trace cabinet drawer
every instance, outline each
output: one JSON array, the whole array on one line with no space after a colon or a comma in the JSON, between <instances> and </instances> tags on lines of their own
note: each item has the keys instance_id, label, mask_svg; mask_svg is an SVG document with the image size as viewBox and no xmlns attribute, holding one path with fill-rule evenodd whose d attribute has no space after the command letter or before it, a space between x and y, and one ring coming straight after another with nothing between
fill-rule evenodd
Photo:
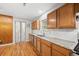
<instances>
[{"instance_id":1,"label":"cabinet drawer","mask_svg":"<svg viewBox=\"0 0 79 59\"><path fill-rule=\"evenodd\" d=\"M42 39L41 42L49 47L51 47L51 45L52 43L46 40Z\"/></svg>"},{"instance_id":2,"label":"cabinet drawer","mask_svg":"<svg viewBox=\"0 0 79 59\"><path fill-rule=\"evenodd\" d=\"M52 49L53 49L64 55L70 55L72 51L70 50L60 46L55 44L52 44Z\"/></svg>"}]
</instances>

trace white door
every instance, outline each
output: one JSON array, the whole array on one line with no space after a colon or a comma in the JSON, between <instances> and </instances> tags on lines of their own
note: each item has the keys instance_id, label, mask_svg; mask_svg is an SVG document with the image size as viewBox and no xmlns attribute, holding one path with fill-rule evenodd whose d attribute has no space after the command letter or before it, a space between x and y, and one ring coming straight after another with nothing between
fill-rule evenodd
<instances>
[{"instance_id":1,"label":"white door","mask_svg":"<svg viewBox=\"0 0 79 59\"><path fill-rule=\"evenodd\" d=\"M15 23L15 43L19 42L26 41L26 23L25 22L17 21Z\"/></svg>"},{"instance_id":2,"label":"white door","mask_svg":"<svg viewBox=\"0 0 79 59\"><path fill-rule=\"evenodd\" d=\"M26 23L25 22L21 22L21 41L25 41L26 39Z\"/></svg>"},{"instance_id":3,"label":"white door","mask_svg":"<svg viewBox=\"0 0 79 59\"><path fill-rule=\"evenodd\" d=\"M21 37L20 32L20 22L15 22L15 42L20 42L20 35Z\"/></svg>"}]
</instances>

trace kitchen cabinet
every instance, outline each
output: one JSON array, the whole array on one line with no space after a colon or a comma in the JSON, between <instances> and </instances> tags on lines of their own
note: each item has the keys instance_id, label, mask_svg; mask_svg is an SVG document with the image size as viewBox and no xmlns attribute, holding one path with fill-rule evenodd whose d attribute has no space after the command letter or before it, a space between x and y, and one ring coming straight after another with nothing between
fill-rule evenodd
<instances>
[{"instance_id":1,"label":"kitchen cabinet","mask_svg":"<svg viewBox=\"0 0 79 59\"><path fill-rule=\"evenodd\" d=\"M40 46L41 42L41 38L37 37L37 41L36 48L39 56L41 51L40 48L41 50L41 44Z\"/></svg>"},{"instance_id":2,"label":"kitchen cabinet","mask_svg":"<svg viewBox=\"0 0 79 59\"><path fill-rule=\"evenodd\" d=\"M57 24L57 28L64 28L62 29L66 28L64 29L71 28L75 28L76 24L75 26L75 19L74 8L74 4L65 4L65 5L61 7L57 10L57 15L58 13L57 18L58 16L57 21L58 19Z\"/></svg>"},{"instance_id":3,"label":"kitchen cabinet","mask_svg":"<svg viewBox=\"0 0 79 59\"><path fill-rule=\"evenodd\" d=\"M33 49L36 53L38 56L39 54L37 50L37 38L38 37L34 36L34 40L33 44L34 48Z\"/></svg>"},{"instance_id":4,"label":"kitchen cabinet","mask_svg":"<svg viewBox=\"0 0 79 59\"><path fill-rule=\"evenodd\" d=\"M37 38L38 37L34 36L34 46L36 49L37 42Z\"/></svg>"},{"instance_id":5,"label":"kitchen cabinet","mask_svg":"<svg viewBox=\"0 0 79 59\"><path fill-rule=\"evenodd\" d=\"M79 12L79 3L75 3L75 13Z\"/></svg>"},{"instance_id":6,"label":"kitchen cabinet","mask_svg":"<svg viewBox=\"0 0 79 59\"><path fill-rule=\"evenodd\" d=\"M34 49L33 50L38 54L36 55L45 56L70 56L72 53L73 52L69 49L63 47L59 45L54 43L41 38L34 35L34 45L33 43Z\"/></svg>"},{"instance_id":7,"label":"kitchen cabinet","mask_svg":"<svg viewBox=\"0 0 79 59\"><path fill-rule=\"evenodd\" d=\"M54 11L50 13L47 15L47 25L48 29L52 29L56 28L56 11Z\"/></svg>"},{"instance_id":8,"label":"kitchen cabinet","mask_svg":"<svg viewBox=\"0 0 79 59\"><path fill-rule=\"evenodd\" d=\"M76 21L75 23L76 19L75 11L76 13L79 9L79 4L68 3L70 4L65 4L59 8L52 12L47 15L47 23L48 29L55 29L53 28L57 29L55 28L60 29L73 29L71 28L75 29L76 27ZM74 8L74 6L75 6L75 7Z\"/></svg>"},{"instance_id":9,"label":"kitchen cabinet","mask_svg":"<svg viewBox=\"0 0 79 59\"><path fill-rule=\"evenodd\" d=\"M29 42L31 42L31 34L29 34Z\"/></svg>"},{"instance_id":10,"label":"kitchen cabinet","mask_svg":"<svg viewBox=\"0 0 79 59\"><path fill-rule=\"evenodd\" d=\"M52 43L52 56L68 56L72 54L72 51L68 49L63 47L56 44Z\"/></svg>"},{"instance_id":11,"label":"kitchen cabinet","mask_svg":"<svg viewBox=\"0 0 79 59\"><path fill-rule=\"evenodd\" d=\"M64 56L64 55L53 49L52 52L52 56Z\"/></svg>"},{"instance_id":12,"label":"kitchen cabinet","mask_svg":"<svg viewBox=\"0 0 79 59\"><path fill-rule=\"evenodd\" d=\"M37 48L37 37L31 34L29 34L29 41L32 45L34 48L33 49L37 54L38 55L39 55L39 51L38 53L36 46Z\"/></svg>"},{"instance_id":13,"label":"kitchen cabinet","mask_svg":"<svg viewBox=\"0 0 79 59\"><path fill-rule=\"evenodd\" d=\"M40 21L38 20L34 20L32 23L32 28L33 30L40 29Z\"/></svg>"},{"instance_id":14,"label":"kitchen cabinet","mask_svg":"<svg viewBox=\"0 0 79 59\"><path fill-rule=\"evenodd\" d=\"M42 26L49 29L75 29L76 27L76 16L75 12L76 14L79 10L79 3L74 3L76 4L72 3L69 3L65 4L59 8L51 12L47 15L47 28L46 26ZM33 30L38 29L40 29L40 21L38 20L34 20L32 23L32 28Z\"/></svg>"},{"instance_id":15,"label":"kitchen cabinet","mask_svg":"<svg viewBox=\"0 0 79 59\"><path fill-rule=\"evenodd\" d=\"M29 35L29 40L33 45L34 43L34 35L30 34Z\"/></svg>"},{"instance_id":16,"label":"kitchen cabinet","mask_svg":"<svg viewBox=\"0 0 79 59\"><path fill-rule=\"evenodd\" d=\"M51 56L51 42L41 39L41 56Z\"/></svg>"}]
</instances>

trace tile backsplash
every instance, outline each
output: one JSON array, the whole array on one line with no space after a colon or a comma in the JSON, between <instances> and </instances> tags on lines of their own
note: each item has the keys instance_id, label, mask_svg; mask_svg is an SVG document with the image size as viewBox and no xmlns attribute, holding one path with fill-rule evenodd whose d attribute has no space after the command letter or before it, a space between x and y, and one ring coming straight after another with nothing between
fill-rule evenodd
<instances>
[{"instance_id":1,"label":"tile backsplash","mask_svg":"<svg viewBox=\"0 0 79 59\"><path fill-rule=\"evenodd\" d=\"M72 41L76 42L77 40L77 31L75 30L69 30L63 29L65 30L59 29L61 30L57 29L53 29L55 30L44 30L45 36L50 37L54 37L66 40L71 41ZM34 30L33 33L38 34L42 34L42 30Z\"/></svg>"},{"instance_id":2,"label":"tile backsplash","mask_svg":"<svg viewBox=\"0 0 79 59\"><path fill-rule=\"evenodd\" d=\"M79 33L79 22L77 22L77 25L76 29L46 29L34 30L33 31L34 34L41 34L42 35L44 31L45 35L45 36L50 37L54 37L59 38L65 40L72 41L77 43L79 41L77 40L79 37L78 38L77 33Z\"/></svg>"}]
</instances>

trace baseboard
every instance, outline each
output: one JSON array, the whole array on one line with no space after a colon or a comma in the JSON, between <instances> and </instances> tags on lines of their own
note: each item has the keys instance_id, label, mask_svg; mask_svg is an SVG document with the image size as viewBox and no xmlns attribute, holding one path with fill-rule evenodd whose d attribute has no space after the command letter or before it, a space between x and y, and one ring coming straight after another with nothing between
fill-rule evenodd
<instances>
[{"instance_id":1,"label":"baseboard","mask_svg":"<svg viewBox=\"0 0 79 59\"><path fill-rule=\"evenodd\" d=\"M6 44L1 44L0 46L5 46L14 44L16 43L10 43Z\"/></svg>"}]
</instances>

